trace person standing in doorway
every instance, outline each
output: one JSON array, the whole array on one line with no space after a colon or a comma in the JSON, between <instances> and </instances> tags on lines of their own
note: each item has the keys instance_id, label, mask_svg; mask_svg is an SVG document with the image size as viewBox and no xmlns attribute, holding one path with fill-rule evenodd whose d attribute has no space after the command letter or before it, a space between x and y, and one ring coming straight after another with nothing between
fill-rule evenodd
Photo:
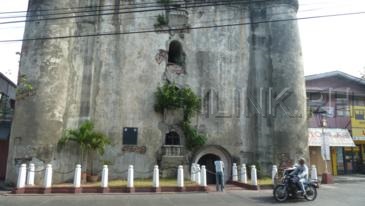
<instances>
[{"instance_id":1,"label":"person standing in doorway","mask_svg":"<svg viewBox=\"0 0 365 206\"><path fill-rule=\"evenodd\" d=\"M223 161L219 160L215 160L217 161L214 161L215 166L216 178L216 190L218 191L222 191L223 193L224 187L224 165Z\"/></svg>"}]
</instances>

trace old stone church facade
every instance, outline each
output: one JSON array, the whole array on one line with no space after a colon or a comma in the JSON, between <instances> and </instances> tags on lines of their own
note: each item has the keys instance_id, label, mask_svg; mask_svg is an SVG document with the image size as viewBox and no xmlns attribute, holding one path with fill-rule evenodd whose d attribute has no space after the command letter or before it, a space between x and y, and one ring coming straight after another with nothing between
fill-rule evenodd
<instances>
[{"instance_id":1,"label":"old stone church facade","mask_svg":"<svg viewBox=\"0 0 365 206\"><path fill-rule=\"evenodd\" d=\"M226 167L226 179L230 178L232 163L257 163L267 172L272 164L287 165L300 156L307 155L305 96L301 49L297 23L287 19L295 19L298 8L298 0L242 1L172 1L168 4L149 0L87 0L30 0L26 26L19 70L33 86L34 90L28 95L17 99L14 119L11 134L7 173L7 180L16 181L16 170L21 162L35 162L38 168L47 163L52 163L55 170L62 171L72 170L77 162L77 148L70 146L67 151L57 152L56 145L66 128L76 128L85 120L93 120L97 129L111 137L112 143L98 160L112 161L110 178L119 178L130 163L135 166L136 176L148 176L154 165L159 164L162 169L183 164L188 174L190 164L195 163L210 165L214 159L224 160ZM197 150L187 151L184 146L185 138L178 123L179 111L167 111L162 115L154 110L154 94L157 87L166 82L174 82L180 87L189 87L202 98L202 111L191 120L191 124L207 136L207 143ZM67 175L54 173L54 181L61 181L72 178L72 174ZM70 18L57 18L71 15L41 16L49 12L72 13ZM83 8L84 13L79 10L63 8Z\"/></svg>"}]
</instances>

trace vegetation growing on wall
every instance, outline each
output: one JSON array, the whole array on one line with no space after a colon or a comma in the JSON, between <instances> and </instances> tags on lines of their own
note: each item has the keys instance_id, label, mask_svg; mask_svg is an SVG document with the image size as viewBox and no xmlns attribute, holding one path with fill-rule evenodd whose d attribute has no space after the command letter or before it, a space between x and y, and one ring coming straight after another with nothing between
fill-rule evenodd
<instances>
[{"instance_id":1,"label":"vegetation growing on wall","mask_svg":"<svg viewBox=\"0 0 365 206\"><path fill-rule=\"evenodd\" d=\"M170 4L171 3L170 0L158 0L158 3L163 5L166 6Z\"/></svg>"},{"instance_id":2,"label":"vegetation growing on wall","mask_svg":"<svg viewBox=\"0 0 365 206\"><path fill-rule=\"evenodd\" d=\"M158 27L167 26L169 22L167 13L166 12L165 10L165 16L164 14L160 14L156 17L157 23L153 25L156 27ZM167 9L168 11L169 4L171 3L170 0L158 0L158 3L164 6L166 11Z\"/></svg>"},{"instance_id":3,"label":"vegetation growing on wall","mask_svg":"<svg viewBox=\"0 0 365 206\"><path fill-rule=\"evenodd\" d=\"M20 75L18 82L19 81L16 91L16 94L18 99L24 98L24 96L30 96L34 91L33 85L29 82L26 76L26 75L22 74L24 75Z\"/></svg>"},{"instance_id":4,"label":"vegetation growing on wall","mask_svg":"<svg viewBox=\"0 0 365 206\"><path fill-rule=\"evenodd\" d=\"M167 26L168 24L168 19L164 16L166 15L160 14L155 18L157 18L157 22L154 26L158 27Z\"/></svg>"},{"instance_id":5,"label":"vegetation growing on wall","mask_svg":"<svg viewBox=\"0 0 365 206\"><path fill-rule=\"evenodd\" d=\"M192 150L204 145L206 141L206 137L198 132L196 128L192 127L190 124L190 120L194 112L198 112L200 108L201 104L201 100L191 89L187 87L183 88L179 88L173 83L166 83L162 86L157 88L155 95L156 98L155 109L158 112L163 113L166 108L171 110L178 109L183 109L183 120L181 123L181 127L184 133L186 140L186 149Z\"/></svg>"}]
</instances>

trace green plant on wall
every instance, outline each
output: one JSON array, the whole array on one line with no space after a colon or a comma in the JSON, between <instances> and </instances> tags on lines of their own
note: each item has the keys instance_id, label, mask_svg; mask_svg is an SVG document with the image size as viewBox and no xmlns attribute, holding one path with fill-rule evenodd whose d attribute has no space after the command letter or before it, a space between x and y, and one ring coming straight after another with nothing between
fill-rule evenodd
<instances>
[{"instance_id":1,"label":"green plant on wall","mask_svg":"<svg viewBox=\"0 0 365 206\"><path fill-rule=\"evenodd\" d=\"M163 5L166 6L170 4L172 2L169 0L158 0L158 3Z\"/></svg>"},{"instance_id":2,"label":"green plant on wall","mask_svg":"<svg viewBox=\"0 0 365 206\"><path fill-rule=\"evenodd\" d=\"M168 24L168 19L164 16L166 15L160 14L156 17L157 19L157 24L156 22L155 26L167 26Z\"/></svg>"},{"instance_id":3,"label":"green plant on wall","mask_svg":"<svg viewBox=\"0 0 365 206\"><path fill-rule=\"evenodd\" d=\"M17 96L30 95L34 90L33 85L28 81L27 76L23 74L19 76L19 82L16 90L16 94Z\"/></svg>"},{"instance_id":4,"label":"green plant on wall","mask_svg":"<svg viewBox=\"0 0 365 206\"><path fill-rule=\"evenodd\" d=\"M157 88L155 95L156 98L155 109L158 112L163 113L165 109L183 109L183 120L181 123L181 127L184 133L186 140L186 148L190 150L196 149L205 144L206 140L206 137L198 132L196 128L193 128L190 124L190 119L194 113L199 111L201 104L201 100L190 88L186 87L182 88L178 88L174 83L166 83L162 86Z\"/></svg>"},{"instance_id":5,"label":"green plant on wall","mask_svg":"<svg viewBox=\"0 0 365 206\"><path fill-rule=\"evenodd\" d=\"M69 142L76 142L80 149L80 161L84 169L88 168L87 164L89 156L91 156L91 163L93 164L93 158L94 152L100 155L104 155L105 147L111 143L108 137L102 133L94 131L94 124L90 121L86 121L81 124L79 128L75 129L66 130L64 136L59 140L58 145L58 150L63 149L65 145ZM91 174L93 174L93 165L91 166Z\"/></svg>"}]
</instances>

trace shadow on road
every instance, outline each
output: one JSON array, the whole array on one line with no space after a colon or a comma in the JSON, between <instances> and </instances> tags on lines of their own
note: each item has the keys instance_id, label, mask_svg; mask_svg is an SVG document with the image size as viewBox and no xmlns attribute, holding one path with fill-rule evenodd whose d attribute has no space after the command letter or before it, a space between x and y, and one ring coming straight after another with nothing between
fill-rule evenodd
<instances>
[{"instance_id":1,"label":"shadow on road","mask_svg":"<svg viewBox=\"0 0 365 206\"><path fill-rule=\"evenodd\" d=\"M273 198L275 197L269 196L262 196L258 197L251 197L249 198L257 203L268 203L277 204L294 203L300 203L309 202L303 198L289 198L287 201L283 202L278 202Z\"/></svg>"}]
</instances>

